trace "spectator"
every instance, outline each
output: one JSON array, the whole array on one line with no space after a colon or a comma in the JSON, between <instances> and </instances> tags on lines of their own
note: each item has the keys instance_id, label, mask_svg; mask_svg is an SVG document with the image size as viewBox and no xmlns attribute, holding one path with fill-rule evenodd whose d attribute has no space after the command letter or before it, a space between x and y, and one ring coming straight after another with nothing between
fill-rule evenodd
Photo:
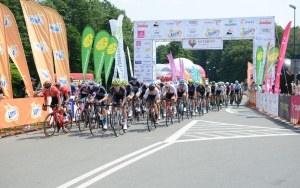
<instances>
[{"instance_id":1,"label":"spectator","mask_svg":"<svg viewBox=\"0 0 300 188\"><path fill-rule=\"evenodd\" d=\"M36 90L35 83L36 85L36 79L32 77L31 76L31 81L33 88L34 92L34 95L35 97L38 92L34 90ZM23 90L23 97L28 98L29 97L26 91L26 87L24 87Z\"/></svg>"}]
</instances>

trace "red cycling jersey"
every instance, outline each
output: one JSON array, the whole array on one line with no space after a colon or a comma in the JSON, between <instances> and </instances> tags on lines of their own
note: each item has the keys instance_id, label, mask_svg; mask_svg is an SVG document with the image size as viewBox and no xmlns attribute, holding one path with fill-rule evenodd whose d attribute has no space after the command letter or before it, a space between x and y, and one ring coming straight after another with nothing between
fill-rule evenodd
<instances>
[{"instance_id":1,"label":"red cycling jersey","mask_svg":"<svg viewBox=\"0 0 300 188\"><path fill-rule=\"evenodd\" d=\"M66 85L62 85L62 87L61 85L59 90L64 96L68 98L69 94L69 90L67 86Z\"/></svg>"},{"instance_id":2,"label":"red cycling jersey","mask_svg":"<svg viewBox=\"0 0 300 188\"><path fill-rule=\"evenodd\" d=\"M58 100L60 100L60 92L55 86L51 86L49 91L48 89L47 91L44 87L42 90L42 93L44 97L44 99L47 99L47 97L57 97Z\"/></svg>"}]
</instances>

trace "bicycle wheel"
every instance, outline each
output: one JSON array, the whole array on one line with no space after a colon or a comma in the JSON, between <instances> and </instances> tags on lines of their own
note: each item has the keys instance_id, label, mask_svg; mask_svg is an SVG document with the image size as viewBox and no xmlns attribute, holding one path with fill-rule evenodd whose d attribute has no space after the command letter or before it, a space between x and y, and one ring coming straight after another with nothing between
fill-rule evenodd
<instances>
[{"instance_id":1,"label":"bicycle wheel","mask_svg":"<svg viewBox=\"0 0 300 188\"><path fill-rule=\"evenodd\" d=\"M79 131L82 132L84 131L87 126L88 122L88 117L89 119L88 115L88 111L85 109L81 111L80 117L78 123Z\"/></svg>"},{"instance_id":2,"label":"bicycle wheel","mask_svg":"<svg viewBox=\"0 0 300 188\"><path fill-rule=\"evenodd\" d=\"M168 128L169 115L169 110L167 108L166 112L166 116L165 119L166 125Z\"/></svg>"},{"instance_id":3,"label":"bicycle wheel","mask_svg":"<svg viewBox=\"0 0 300 188\"><path fill-rule=\"evenodd\" d=\"M179 107L177 105L176 109L177 107L177 114L176 114L179 124L180 122L181 117L180 116L181 112Z\"/></svg>"},{"instance_id":4,"label":"bicycle wheel","mask_svg":"<svg viewBox=\"0 0 300 188\"><path fill-rule=\"evenodd\" d=\"M149 133L151 130L151 115L149 110L147 113L147 126Z\"/></svg>"},{"instance_id":5,"label":"bicycle wheel","mask_svg":"<svg viewBox=\"0 0 300 188\"><path fill-rule=\"evenodd\" d=\"M189 102L187 102L186 109L186 115L189 120L189 106L190 106Z\"/></svg>"},{"instance_id":6,"label":"bicycle wheel","mask_svg":"<svg viewBox=\"0 0 300 188\"><path fill-rule=\"evenodd\" d=\"M216 103L217 101L217 111L221 110L220 109L220 101L218 97Z\"/></svg>"},{"instance_id":7,"label":"bicycle wheel","mask_svg":"<svg viewBox=\"0 0 300 188\"><path fill-rule=\"evenodd\" d=\"M100 117L98 113L93 113L95 112L91 113L90 112L89 121L89 127L90 131L93 136L97 135L100 131L101 130L100 121Z\"/></svg>"},{"instance_id":8,"label":"bicycle wheel","mask_svg":"<svg viewBox=\"0 0 300 188\"><path fill-rule=\"evenodd\" d=\"M66 111L68 112L64 112L66 113L66 117L63 123L63 131L65 134L70 132L71 128L72 130L73 118L71 112L72 111Z\"/></svg>"},{"instance_id":9,"label":"bicycle wheel","mask_svg":"<svg viewBox=\"0 0 300 188\"><path fill-rule=\"evenodd\" d=\"M76 126L79 126L79 122L81 117L81 112L82 112L81 108L78 108L75 113L75 122Z\"/></svg>"},{"instance_id":10,"label":"bicycle wheel","mask_svg":"<svg viewBox=\"0 0 300 188\"><path fill-rule=\"evenodd\" d=\"M44 134L47 135L45 136L49 138L49 137L53 136L53 133L54 135L56 128L57 130L57 123L53 115L53 113L51 113L47 115L44 121Z\"/></svg>"},{"instance_id":11,"label":"bicycle wheel","mask_svg":"<svg viewBox=\"0 0 300 188\"><path fill-rule=\"evenodd\" d=\"M117 114L117 112L115 111L113 112L112 113L110 123L112 130L115 136L118 137L119 135L118 127L119 125Z\"/></svg>"}]
</instances>

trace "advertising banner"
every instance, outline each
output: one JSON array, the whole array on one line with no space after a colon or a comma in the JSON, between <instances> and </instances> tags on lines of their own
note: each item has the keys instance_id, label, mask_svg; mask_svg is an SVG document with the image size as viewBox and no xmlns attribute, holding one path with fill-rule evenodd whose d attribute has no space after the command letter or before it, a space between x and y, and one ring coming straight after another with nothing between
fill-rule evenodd
<instances>
[{"instance_id":1,"label":"advertising banner","mask_svg":"<svg viewBox=\"0 0 300 188\"><path fill-rule=\"evenodd\" d=\"M8 52L10 57L15 64L20 73L20 75L22 78L26 89L26 93L27 93L29 97L33 97L34 95L33 87L31 81L31 79L27 63L23 47L15 18L10 9L9 9L4 5L0 3L0 6L2 6L2 10L3 12L5 29L7 46L8 48Z\"/></svg>"},{"instance_id":2,"label":"advertising banner","mask_svg":"<svg viewBox=\"0 0 300 188\"><path fill-rule=\"evenodd\" d=\"M298 96L291 96L290 101L291 99L290 108L290 122L295 124L299 122L300 118L300 97Z\"/></svg>"},{"instance_id":3,"label":"advertising banner","mask_svg":"<svg viewBox=\"0 0 300 188\"><path fill-rule=\"evenodd\" d=\"M68 86L68 88L71 88L70 81L70 73L69 58L68 49L67 38L67 34L65 24L63 19L58 13L58 12L52 9L47 7L43 7L45 11L48 18L50 35L50 40L53 53L55 68L56 77L57 81L64 85Z\"/></svg>"},{"instance_id":4,"label":"advertising banner","mask_svg":"<svg viewBox=\"0 0 300 188\"><path fill-rule=\"evenodd\" d=\"M95 37L94 48L94 62L95 78L97 83L100 83L101 79L101 75L104 64L105 56L107 49L110 36L111 35L107 32L108 31L102 30L98 32Z\"/></svg>"},{"instance_id":5,"label":"advertising banner","mask_svg":"<svg viewBox=\"0 0 300 188\"><path fill-rule=\"evenodd\" d=\"M264 94L267 95L267 113L274 116L278 116L278 100L279 102L278 94L266 93Z\"/></svg>"},{"instance_id":6,"label":"advertising banner","mask_svg":"<svg viewBox=\"0 0 300 188\"><path fill-rule=\"evenodd\" d=\"M0 116L0 129L17 126L30 124L34 123L43 122L46 116L49 112L45 111L42 110L42 105L44 101L44 97L38 97L34 98L30 98L10 99L4 99L0 100L0 114L4 114Z\"/></svg>"},{"instance_id":7,"label":"advertising banner","mask_svg":"<svg viewBox=\"0 0 300 188\"><path fill-rule=\"evenodd\" d=\"M290 96L284 95L279 94L278 116L288 121L290 121Z\"/></svg>"},{"instance_id":8,"label":"advertising banner","mask_svg":"<svg viewBox=\"0 0 300 188\"><path fill-rule=\"evenodd\" d=\"M109 40L108 45L106 52L105 59L104 67L105 73L105 81L107 87L107 85L108 79L112 68L113 62L115 56L116 50L117 52L118 43L117 39L113 36L111 36Z\"/></svg>"},{"instance_id":9,"label":"advertising banner","mask_svg":"<svg viewBox=\"0 0 300 188\"><path fill-rule=\"evenodd\" d=\"M13 98L12 86L11 79L10 66L8 52L6 40L6 34L3 16L2 11L2 6L0 6L0 86L3 92L5 97L9 98Z\"/></svg>"},{"instance_id":10,"label":"advertising banner","mask_svg":"<svg viewBox=\"0 0 300 188\"><path fill-rule=\"evenodd\" d=\"M50 40L49 24L48 21L47 16L43 8L37 2L31 1L20 0L28 32L31 46L32 52L41 83L43 83L48 80L54 83L54 72L53 57Z\"/></svg>"},{"instance_id":11,"label":"advertising banner","mask_svg":"<svg viewBox=\"0 0 300 188\"><path fill-rule=\"evenodd\" d=\"M94 38L94 31L91 27L87 26L84 30L82 36L82 48L81 52L82 58L82 69L84 77L84 80L86 80L86 75L89 61L91 53L91 50Z\"/></svg>"},{"instance_id":12,"label":"advertising banner","mask_svg":"<svg viewBox=\"0 0 300 188\"><path fill-rule=\"evenodd\" d=\"M171 69L172 73L172 82L175 83L177 82L177 78L176 75L177 75L176 72L177 74L174 61L172 54L171 53L167 55Z\"/></svg>"},{"instance_id":13,"label":"advertising banner","mask_svg":"<svg viewBox=\"0 0 300 188\"><path fill-rule=\"evenodd\" d=\"M153 74L154 70L153 69L153 65L155 65L155 63L153 63L153 41L151 40L135 40L134 43L135 44L134 47L134 74L140 82L146 83L150 83L153 82L154 77Z\"/></svg>"},{"instance_id":14,"label":"advertising banner","mask_svg":"<svg viewBox=\"0 0 300 188\"><path fill-rule=\"evenodd\" d=\"M217 49L223 49L223 40L220 38L216 38L214 39L183 39L182 42L182 47L183 49L194 50L201 50L212 49L210 50Z\"/></svg>"}]
</instances>

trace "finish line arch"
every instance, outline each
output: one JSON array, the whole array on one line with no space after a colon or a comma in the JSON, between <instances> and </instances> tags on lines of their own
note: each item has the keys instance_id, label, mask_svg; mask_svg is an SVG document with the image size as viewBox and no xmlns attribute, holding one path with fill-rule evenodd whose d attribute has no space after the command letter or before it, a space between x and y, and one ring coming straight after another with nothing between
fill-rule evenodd
<instances>
[{"instance_id":1,"label":"finish line arch","mask_svg":"<svg viewBox=\"0 0 300 188\"><path fill-rule=\"evenodd\" d=\"M262 84L262 78L264 63L264 59L266 55L267 46L270 41L270 48L275 46L275 16L269 16L267 17L252 17L230 18L204 19L167 20L134 21L134 74L141 82L150 83L156 78L155 72L156 58L156 48L155 41L181 41L185 42L192 39L196 40L203 39L215 39L219 41L228 40L234 40L253 39L253 78L258 84ZM258 48L263 49L263 53L257 56L256 53ZM260 60L256 66L256 59Z\"/></svg>"}]
</instances>

